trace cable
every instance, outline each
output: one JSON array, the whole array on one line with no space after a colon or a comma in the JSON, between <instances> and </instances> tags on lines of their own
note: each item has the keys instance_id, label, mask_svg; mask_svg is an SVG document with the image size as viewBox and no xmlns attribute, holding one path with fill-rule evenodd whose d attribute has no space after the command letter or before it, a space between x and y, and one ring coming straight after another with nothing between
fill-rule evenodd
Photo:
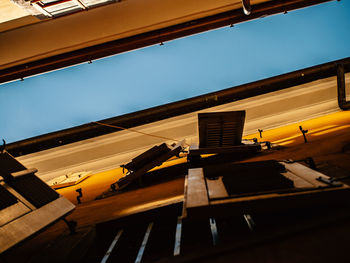
<instances>
[{"instance_id":1,"label":"cable","mask_svg":"<svg viewBox=\"0 0 350 263\"><path fill-rule=\"evenodd\" d=\"M158 138L167 140L171 140L177 142L181 142L178 140L166 137L156 135L152 134L150 134L135 130L134 129L126 128L119 126L107 124L99 122L92 122L100 125L105 126L113 128L125 130L137 133L144 135ZM185 144L188 146L189 146L186 142Z\"/></svg>"}]
</instances>

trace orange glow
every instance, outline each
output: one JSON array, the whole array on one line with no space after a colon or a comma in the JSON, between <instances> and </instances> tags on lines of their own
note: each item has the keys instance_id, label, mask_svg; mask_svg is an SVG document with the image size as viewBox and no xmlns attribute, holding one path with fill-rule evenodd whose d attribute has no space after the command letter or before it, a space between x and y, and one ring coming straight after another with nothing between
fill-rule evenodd
<instances>
[{"instance_id":1,"label":"orange glow","mask_svg":"<svg viewBox=\"0 0 350 263\"><path fill-rule=\"evenodd\" d=\"M337 130L344 129L350 127L350 112L346 111L341 111L313 119L304 121L269 130L263 131L263 137L261 140L258 133L251 134L243 137L245 139L259 138L257 140L268 141L278 144L285 145L294 146L304 142L303 136L298 127L301 126L306 130L310 131L306 134L307 138L312 138L316 136L322 135L326 135L333 132Z\"/></svg>"},{"instance_id":2,"label":"orange glow","mask_svg":"<svg viewBox=\"0 0 350 263\"><path fill-rule=\"evenodd\" d=\"M303 136L299 129L299 125L310 131L306 135L309 141L314 140L318 140L324 136L328 136L333 132L342 130L350 127L350 111L342 111L317 118L269 130L264 131L262 140L259 137L259 133L251 134L243 137L246 139L258 138L258 140L267 141L281 145L288 146L294 146L305 143L304 142ZM83 192L83 197L81 200L84 202L94 200L96 196L107 190L111 184L115 182L126 174L126 170L123 174L123 168L118 168L111 170L102 172L91 175L89 178L76 185L56 190L62 195L63 195L74 203L77 203L76 198L78 194L74 191L79 188L82 188ZM186 162L187 160L185 156L180 158L172 159L151 170L154 170Z\"/></svg>"}]
</instances>

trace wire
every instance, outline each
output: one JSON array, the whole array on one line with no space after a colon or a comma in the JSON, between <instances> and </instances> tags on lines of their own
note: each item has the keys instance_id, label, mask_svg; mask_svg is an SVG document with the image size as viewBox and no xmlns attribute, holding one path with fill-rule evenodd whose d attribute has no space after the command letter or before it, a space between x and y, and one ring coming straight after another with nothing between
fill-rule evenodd
<instances>
[{"instance_id":1,"label":"wire","mask_svg":"<svg viewBox=\"0 0 350 263\"><path fill-rule=\"evenodd\" d=\"M177 142L181 142L178 140L162 136L160 136L152 134L146 133L136 130L128 128L126 128L119 126L107 124L99 122L92 122L100 125L105 126L113 128L125 130L137 133L144 135L153 137L167 140L171 140ZM188 146L189 146L186 142L185 144Z\"/></svg>"}]
</instances>

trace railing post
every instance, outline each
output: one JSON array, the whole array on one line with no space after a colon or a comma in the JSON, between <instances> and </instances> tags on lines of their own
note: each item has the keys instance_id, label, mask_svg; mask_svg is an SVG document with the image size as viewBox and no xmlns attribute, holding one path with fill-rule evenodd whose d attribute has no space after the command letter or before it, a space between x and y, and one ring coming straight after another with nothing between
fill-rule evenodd
<instances>
[{"instance_id":1,"label":"railing post","mask_svg":"<svg viewBox=\"0 0 350 263\"><path fill-rule=\"evenodd\" d=\"M337 90L338 102L339 108L343 110L346 110L350 109L350 102L346 101L345 77L344 66L343 64L338 64L337 67Z\"/></svg>"}]
</instances>

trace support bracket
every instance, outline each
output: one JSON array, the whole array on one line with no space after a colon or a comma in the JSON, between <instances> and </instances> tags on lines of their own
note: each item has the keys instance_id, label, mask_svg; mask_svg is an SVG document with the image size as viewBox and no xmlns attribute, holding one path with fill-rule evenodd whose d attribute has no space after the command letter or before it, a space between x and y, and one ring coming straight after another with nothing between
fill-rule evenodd
<instances>
[{"instance_id":1,"label":"support bracket","mask_svg":"<svg viewBox=\"0 0 350 263\"><path fill-rule=\"evenodd\" d=\"M250 15L251 13L251 7L250 0L242 0L242 4L244 13L246 15Z\"/></svg>"}]
</instances>

